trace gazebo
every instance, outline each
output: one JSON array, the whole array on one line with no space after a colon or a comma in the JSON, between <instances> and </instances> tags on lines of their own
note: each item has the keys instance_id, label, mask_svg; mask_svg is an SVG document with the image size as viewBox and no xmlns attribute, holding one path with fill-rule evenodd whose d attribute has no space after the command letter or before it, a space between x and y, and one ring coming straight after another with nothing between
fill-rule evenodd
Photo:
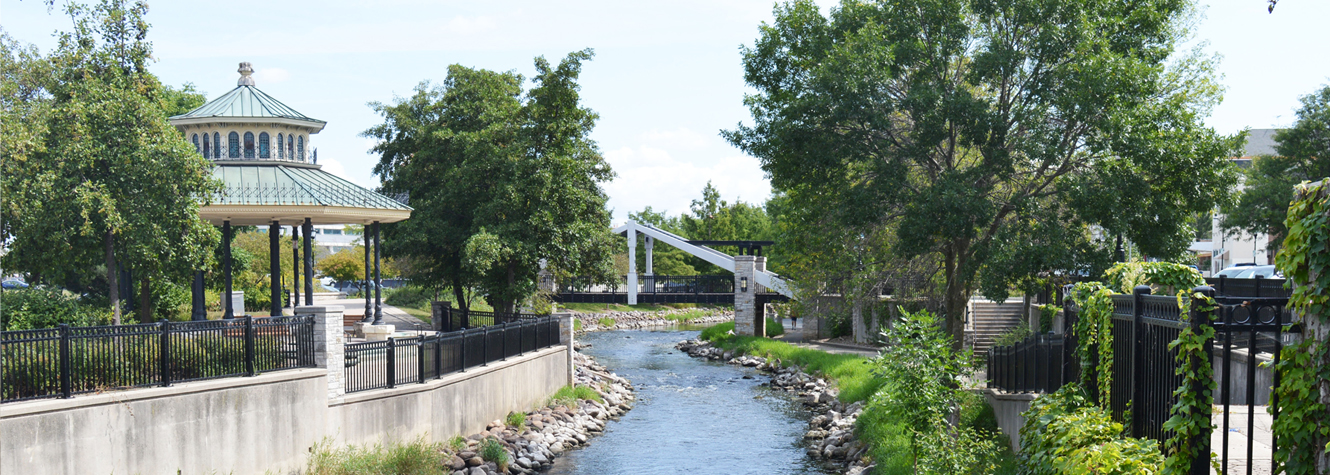
<instances>
[{"instance_id":1,"label":"gazebo","mask_svg":"<svg viewBox=\"0 0 1330 475\"><path fill-rule=\"evenodd\" d=\"M303 263L305 305L314 305L312 230L314 224L364 224L366 280L374 283L373 305L366 290L365 323L382 324L379 225L408 219L412 209L402 201L368 190L322 170L308 137L323 130L326 122L305 116L256 88L250 62L241 62L238 87L196 109L170 118L171 122L200 153L214 162L214 174L225 186L200 212L201 217L222 228L223 238L224 309L226 319L234 318L231 257L232 225L267 225L269 231L272 316L282 316L281 255L280 242L281 226L290 224L294 238L302 243L292 251L296 263ZM196 270L193 287L193 320L205 320L203 272ZM300 265L295 270L293 307L300 301Z\"/></svg>"}]
</instances>

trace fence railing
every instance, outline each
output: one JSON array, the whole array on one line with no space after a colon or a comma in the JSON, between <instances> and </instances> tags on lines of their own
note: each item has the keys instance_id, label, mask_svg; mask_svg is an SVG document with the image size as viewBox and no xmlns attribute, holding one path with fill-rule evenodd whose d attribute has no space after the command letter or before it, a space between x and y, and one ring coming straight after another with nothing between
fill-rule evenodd
<instances>
[{"instance_id":1,"label":"fence railing","mask_svg":"<svg viewBox=\"0 0 1330 475\"><path fill-rule=\"evenodd\" d=\"M1246 459L1239 466L1250 466L1256 458L1249 445L1246 455L1229 453L1230 406L1246 404L1246 434L1254 434L1256 429L1255 412L1264 410L1257 402L1269 402L1274 418L1278 418L1278 374L1263 384L1259 375L1258 354L1272 354L1276 364L1288 333L1300 332L1286 308L1287 298L1217 297L1218 309L1208 313L1194 310L1189 322L1183 322L1176 296L1150 295L1146 287L1133 295L1113 295L1113 311L1110 342L1113 346L1112 376L1108 405L1114 419L1125 424L1130 436L1164 441L1172 435L1163 427L1177 398L1173 394L1184 382L1176 373L1176 351L1169 348L1185 325L1212 324L1216 331L1216 340L1206 343L1211 350L1206 353L1215 369L1220 388L1213 404L1223 406L1221 466L1229 467L1229 461ZM1062 352L1054 351L1056 336L1035 336L1015 345L990 348L987 368L990 387L1016 392L1053 392L1067 382L1077 380L1082 366L1075 355L1077 336L1069 333L1060 340ZM1065 307L1068 328L1074 328L1079 310L1070 304ZM1245 374L1233 375L1235 354L1246 360ZM1090 377L1087 391L1093 399L1098 397L1097 378ZM1094 372L1099 362L1091 361L1085 367ZM1208 468L1208 460L1196 462L1196 467ZM1060 368L1060 378L1051 376L1052 368ZM1098 350L1091 347L1091 359L1097 359ZM1196 453L1210 454L1208 445ZM1272 439L1272 447L1277 447L1278 439ZM1208 435L1201 443L1208 444Z\"/></svg>"},{"instance_id":2,"label":"fence railing","mask_svg":"<svg viewBox=\"0 0 1330 475\"><path fill-rule=\"evenodd\" d=\"M495 325L407 338L390 338L386 341L345 344L345 389L346 393L389 388L410 383L422 383L450 374L559 344L559 322L553 316L530 316L534 318L509 321Z\"/></svg>"},{"instance_id":3,"label":"fence railing","mask_svg":"<svg viewBox=\"0 0 1330 475\"><path fill-rule=\"evenodd\" d=\"M1278 278L1267 278L1259 277L1244 279L1238 279L1223 276L1205 279L1208 285L1215 289L1217 295L1223 297L1253 297L1260 298L1264 297L1287 298L1291 295L1291 289L1285 288L1286 279Z\"/></svg>"},{"instance_id":4,"label":"fence railing","mask_svg":"<svg viewBox=\"0 0 1330 475\"><path fill-rule=\"evenodd\" d=\"M462 310L449 307L442 307L442 320L440 330L444 332L451 332L466 329L497 325L514 322L531 321L546 317L547 315L516 313L490 312L471 310Z\"/></svg>"},{"instance_id":5,"label":"fence railing","mask_svg":"<svg viewBox=\"0 0 1330 475\"><path fill-rule=\"evenodd\" d=\"M227 320L153 323L115 326L73 327L62 325L57 328L0 332L0 355L3 359L3 383L0 387L0 403L56 397L70 398L74 395L116 389L151 386L168 386L174 383L238 376L251 376L264 372L314 366L314 316L289 317L246 317Z\"/></svg>"}]
</instances>

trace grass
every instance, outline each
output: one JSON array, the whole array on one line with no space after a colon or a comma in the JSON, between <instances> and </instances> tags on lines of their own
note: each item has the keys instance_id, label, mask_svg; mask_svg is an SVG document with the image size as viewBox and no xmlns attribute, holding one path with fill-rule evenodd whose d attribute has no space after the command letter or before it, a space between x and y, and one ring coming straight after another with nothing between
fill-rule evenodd
<instances>
[{"instance_id":1,"label":"grass","mask_svg":"<svg viewBox=\"0 0 1330 475\"><path fill-rule=\"evenodd\" d=\"M508 454L506 450L496 437L491 436L486 438L481 445L480 454L483 460L495 463L501 467L505 466L508 462Z\"/></svg>"},{"instance_id":2,"label":"grass","mask_svg":"<svg viewBox=\"0 0 1330 475\"><path fill-rule=\"evenodd\" d=\"M511 412L506 418L506 424L511 427L518 428L522 427L525 423L526 419L526 414L521 412Z\"/></svg>"},{"instance_id":3,"label":"grass","mask_svg":"<svg viewBox=\"0 0 1330 475\"><path fill-rule=\"evenodd\" d=\"M551 396L547 405L559 404L570 405L578 399L587 400L592 400L603 403L603 397L593 389L586 386L564 386Z\"/></svg>"},{"instance_id":4,"label":"grass","mask_svg":"<svg viewBox=\"0 0 1330 475\"><path fill-rule=\"evenodd\" d=\"M308 475L374 475L385 474L414 475L428 475L443 474L444 459L443 444L427 442L423 436L407 444L396 443L386 446L378 445L362 447L350 446L339 449L332 448L330 439L325 439L314 447L305 472Z\"/></svg>"},{"instance_id":5,"label":"grass","mask_svg":"<svg viewBox=\"0 0 1330 475\"><path fill-rule=\"evenodd\" d=\"M615 326L616 322L614 319L607 317L603 317L598 319L598 324L602 327L606 327L606 328Z\"/></svg>"},{"instance_id":6,"label":"grass","mask_svg":"<svg viewBox=\"0 0 1330 475\"><path fill-rule=\"evenodd\" d=\"M734 330L734 321L720 323L707 328L702 331L699 338L704 340L713 341L729 332ZM782 324L772 318L766 318L767 335L772 337L784 334L785 331Z\"/></svg>"},{"instance_id":7,"label":"grass","mask_svg":"<svg viewBox=\"0 0 1330 475\"><path fill-rule=\"evenodd\" d=\"M447 443L448 448L453 454L459 453L465 449L467 445L464 437L457 435L449 439Z\"/></svg>"},{"instance_id":8,"label":"grass","mask_svg":"<svg viewBox=\"0 0 1330 475\"><path fill-rule=\"evenodd\" d=\"M581 321L577 319L573 319L574 331L580 331L582 330L582 326Z\"/></svg>"}]
</instances>

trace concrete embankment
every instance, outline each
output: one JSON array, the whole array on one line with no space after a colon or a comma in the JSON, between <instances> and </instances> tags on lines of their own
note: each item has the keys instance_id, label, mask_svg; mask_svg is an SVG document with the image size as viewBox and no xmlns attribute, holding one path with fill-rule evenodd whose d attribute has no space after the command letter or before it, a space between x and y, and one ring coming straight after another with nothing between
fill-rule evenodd
<instances>
[{"instance_id":1,"label":"concrete embankment","mask_svg":"<svg viewBox=\"0 0 1330 475\"><path fill-rule=\"evenodd\" d=\"M770 387L791 393L798 397L813 415L809 421L810 430L804 435L808 456L821 460L848 475L861 475L870 472L874 465L863 461L868 449L865 443L856 439L853 430L855 422L862 412L862 403L844 404L838 400L838 390L826 379L805 373L797 366L784 367L779 360L769 361L763 357L737 355L733 352L711 346L710 342L699 340L687 340L677 344L676 348L694 357L725 362L729 364L755 368L771 374Z\"/></svg>"},{"instance_id":2,"label":"concrete embankment","mask_svg":"<svg viewBox=\"0 0 1330 475\"><path fill-rule=\"evenodd\" d=\"M575 352L576 384L593 389L604 401L580 399L570 402L553 401L545 407L527 413L523 424L518 427L508 426L502 419L491 422L485 431L467 437L465 448L452 454L448 467L454 475L495 475L502 473L497 465L482 458L482 447L486 439L493 438L501 443L508 454L508 473L525 474L548 469L556 457L564 452L585 444L593 437L603 432L607 421L618 417L629 410L635 398L632 384L598 364L592 358Z\"/></svg>"},{"instance_id":3,"label":"concrete embankment","mask_svg":"<svg viewBox=\"0 0 1330 475\"><path fill-rule=\"evenodd\" d=\"M697 313L698 309L671 309L657 312L639 311L592 313L574 313L574 318L580 321L582 332L614 330L628 330L682 324L710 324L733 321L733 311L703 309L707 314L695 317L683 319L679 317L691 313ZM614 320L612 325L602 325L602 319Z\"/></svg>"}]
</instances>

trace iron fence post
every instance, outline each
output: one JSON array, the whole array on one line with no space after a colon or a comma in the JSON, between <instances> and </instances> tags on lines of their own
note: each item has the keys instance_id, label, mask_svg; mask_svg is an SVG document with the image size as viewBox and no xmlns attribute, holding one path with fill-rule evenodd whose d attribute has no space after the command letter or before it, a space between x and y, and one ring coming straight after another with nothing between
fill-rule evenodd
<instances>
[{"instance_id":1,"label":"iron fence post","mask_svg":"<svg viewBox=\"0 0 1330 475\"><path fill-rule=\"evenodd\" d=\"M395 387L395 339L392 337L388 337L386 345L386 365L387 387L390 389Z\"/></svg>"},{"instance_id":2,"label":"iron fence post","mask_svg":"<svg viewBox=\"0 0 1330 475\"><path fill-rule=\"evenodd\" d=\"M253 316L245 316L244 347L246 367L247 376L255 376L254 351L254 343Z\"/></svg>"},{"instance_id":3,"label":"iron fence post","mask_svg":"<svg viewBox=\"0 0 1330 475\"><path fill-rule=\"evenodd\" d=\"M507 340L509 336L510 332L510 324L506 322L502 325L501 332L501 350L502 360L506 361L508 356L507 353Z\"/></svg>"},{"instance_id":4,"label":"iron fence post","mask_svg":"<svg viewBox=\"0 0 1330 475\"><path fill-rule=\"evenodd\" d=\"M161 375L162 387L168 387L171 385L170 362L171 353L170 348L170 340L169 336L170 330L170 320L163 319L159 324L160 330L159 370Z\"/></svg>"},{"instance_id":5,"label":"iron fence post","mask_svg":"<svg viewBox=\"0 0 1330 475\"><path fill-rule=\"evenodd\" d=\"M425 344L426 340L424 338L420 338L417 342L417 369L418 373L417 378L419 383L423 384L426 380L425 369Z\"/></svg>"},{"instance_id":6,"label":"iron fence post","mask_svg":"<svg viewBox=\"0 0 1330 475\"><path fill-rule=\"evenodd\" d=\"M1132 344L1131 356L1130 395L1128 407L1133 409L1129 429L1133 437L1141 437L1142 424L1141 419L1144 413L1139 404L1144 401L1144 385L1138 383L1138 379L1144 375L1142 356L1144 341L1143 334L1143 318L1144 296L1151 294L1151 287L1144 285L1140 285L1133 288Z\"/></svg>"},{"instance_id":7,"label":"iron fence post","mask_svg":"<svg viewBox=\"0 0 1330 475\"><path fill-rule=\"evenodd\" d=\"M1210 472L1212 424L1205 424L1200 433L1193 437L1190 443L1194 448L1190 474L1195 475L1208 475ZM1197 334L1202 334L1205 325L1211 325L1213 320L1213 309L1198 310L1194 304L1191 310L1192 316L1190 324L1193 331ZM1207 390L1208 383L1214 379L1210 377L1209 381L1198 380L1193 382L1192 392L1197 395L1207 400L1203 406L1208 408L1213 406L1213 393ZM1213 368L1213 337L1206 340L1203 346L1205 365ZM1208 286L1203 285L1192 289L1194 293L1200 293L1212 299L1215 295L1215 290ZM1253 386L1250 380L1247 385ZM1248 398L1248 403L1251 404L1252 400ZM1251 352L1255 354L1254 347Z\"/></svg>"},{"instance_id":8,"label":"iron fence post","mask_svg":"<svg viewBox=\"0 0 1330 475\"><path fill-rule=\"evenodd\" d=\"M490 326L483 327L482 340L482 361L481 366L487 366L489 360L488 347L489 339L488 335Z\"/></svg>"},{"instance_id":9,"label":"iron fence post","mask_svg":"<svg viewBox=\"0 0 1330 475\"><path fill-rule=\"evenodd\" d=\"M442 333L437 333L435 336L435 350L434 354L435 364L435 379L441 378L443 373L442 366L442 341L443 343Z\"/></svg>"},{"instance_id":10,"label":"iron fence post","mask_svg":"<svg viewBox=\"0 0 1330 475\"><path fill-rule=\"evenodd\" d=\"M464 329L461 332L459 348L460 354L460 368L459 372L465 372L467 368L466 359L467 353L466 348L467 336L468 330Z\"/></svg>"},{"instance_id":11,"label":"iron fence post","mask_svg":"<svg viewBox=\"0 0 1330 475\"><path fill-rule=\"evenodd\" d=\"M60 324L60 341L59 345L60 361L60 381L62 398L72 398L71 352L70 343L71 338L70 329L68 324Z\"/></svg>"}]
</instances>

